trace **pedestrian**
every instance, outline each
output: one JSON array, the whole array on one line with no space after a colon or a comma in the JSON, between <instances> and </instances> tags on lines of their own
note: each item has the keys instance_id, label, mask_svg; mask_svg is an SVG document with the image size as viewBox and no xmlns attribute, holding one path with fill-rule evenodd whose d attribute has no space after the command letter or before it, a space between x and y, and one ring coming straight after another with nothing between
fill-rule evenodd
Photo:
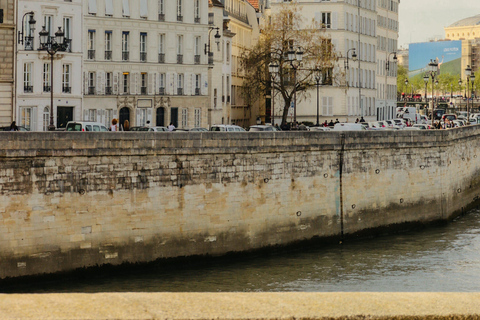
<instances>
[{"instance_id":1,"label":"pedestrian","mask_svg":"<svg viewBox=\"0 0 480 320\"><path fill-rule=\"evenodd\" d=\"M126 120L125 119L123 127L124 131L129 131L129 122L130 121Z\"/></svg>"},{"instance_id":2,"label":"pedestrian","mask_svg":"<svg viewBox=\"0 0 480 320\"><path fill-rule=\"evenodd\" d=\"M112 125L110 127L110 131L114 132L118 131L118 128L117 123L118 123L117 119L113 118L115 119L112 119Z\"/></svg>"},{"instance_id":3,"label":"pedestrian","mask_svg":"<svg viewBox=\"0 0 480 320\"><path fill-rule=\"evenodd\" d=\"M17 126L15 121L14 120L11 124L10 129L10 131L19 131L18 127Z\"/></svg>"},{"instance_id":4,"label":"pedestrian","mask_svg":"<svg viewBox=\"0 0 480 320\"><path fill-rule=\"evenodd\" d=\"M146 122L146 127L150 127L150 122L148 119Z\"/></svg>"},{"instance_id":5,"label":"pedestrian","mask_svg":"<svg viewBox=\"0 0 480 320\"><path fill-rule=\"evenodd\" d=\"M360 122L359 121L359 118L356 118L355 124L356 123Z\"/></svg>"},{"instance_id":6,"label":"pedestrian","mask_svg":"<svg viewBox=\"0 0 480 320\"><path fill-rule=\"evenodd\" d=\"M324 123L323 122L323 127L328 127L328 123L326 119Z\"/></svg>"},{"instance_id":7,"label":"pedestrian","mask_svg":"<svg viewBox=\"0 0 480 320\"><path fill-rule=\"evenodd\" d=\"M336 123L334 124L339 123L338 117L335 122Z\"/></svg>"},{"instance_id":8,"label":"pedestrian","mask_svg":"<svg viewBox=\"0 0 480 320\"><path fill-rule=\"evenodd\" d=\"M334 125L333 119L332 121L331 119L328 125L330 127L334 127L335 123Z\"/></svg>"},{"instance_id":9,"label":"pedestrian","mask_svg":"<svg viewBox=\"0 0 480 320\"><path fill-rule=\"evenodd\" d=\"M362 123L366 121L364 119L362 115L359 122Z\"/></svg>"},{"instance_id":10,"label":"pedestrian","mask_svg":"<svg viewBox=\"0 0 480 320\"><path fill-rule=\"evenodd\" d=\"M173 123L171 122L169 126L168 127L168 131L172 132L173 131L175 130L175 127Z\"/></svg>"}]
</instances>

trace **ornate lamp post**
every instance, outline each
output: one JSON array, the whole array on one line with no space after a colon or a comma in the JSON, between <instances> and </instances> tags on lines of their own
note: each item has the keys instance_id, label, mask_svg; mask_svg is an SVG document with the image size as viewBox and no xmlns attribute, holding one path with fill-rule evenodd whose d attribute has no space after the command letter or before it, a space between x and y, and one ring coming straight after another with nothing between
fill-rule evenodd
<instances>
[{"instance_id":1,"label":"ornate lamp post","mask_svg":"<svg viewBox=\"0 0 480 320\"><path fill-rule=\"evenodd\" d=\"M390 58L393 54L393 62L396 62L397 60L396 52L392 52L388 55L385 66L386 71L385 76L385 112L387 112L388 90L387 92L388 87L387 84L390 67Z\"/></svg>"},{"instance_id":2,"label":"ornate lamp post","mask_svg":"<svg viewBox=\"0 0 480 320\"><path fill-rule=\"evenodd\" d=\"M320 69L316 69L315 72L315 78L317 90L317 107L316 122L316 126L319 126L319 88L322 82L322 73Z\"/></svg>"},{"instance_id":3,"label":"ornate lamp post","mask_svg":"<svg viewBox=\"0 0 480 320\"><path fill-rule=\"evenodd\" d=\"M18 31L18 43L20 44L24 44L24 39L26 42L26 47L28 43L33 49L33 43L29 43L29 42L33 40L32 34L34 34L36 21L34 19L34 13L35 12L32 11L25 13L22 18L22 26L21 31ZM25 36L24 33L25 19L27 15L29 15L29 19L28 24L29 28L29 32L28 36Z\"/></svg>"},{"instance_id":4,"label":"ornate lamp post","mask_svg":"<svg viewBox=\"0 0 480 320\"><path fill-rule=\"evenodd\" d=\"M269 72L271 76L272 80L271 91L272 91L271 95L272 95L271 101L272 105L271 113L272 125L275 125L274 115L275 111L274 106L274 90L275 80L277 75L279 71L279 65L273 62L272 61L269 65Z\"/></svg>"},{"instance_id":5,"label":"ornate lamp post","mask_svg":"<svg viewBox=\"0 0 480 320\"><path fill-rule=\"evenodd\" d=\"M351 55L352 60L355 61L357 60L357 56L355 50L357 49L353 48L350 48L352 49L347 50L346 55L346 59L344 63L344 65L345 73L349 68L349 54L352 50L353 51Z\"/></svg>"},{"instance_id":6,"label":"ornate lamp post","mask_svg":"<svg viewBox=\"0 0 480 320\"><path fill-rule=\"evenodd\" d=\"M211 33L214 29L215 30L217 31L215 35L214 34L215 42L217 45L217 51L219 48L221 35L219 33L220 28L218 27L209 27L208 39L208 43L206 44L205 45L204 52L207 56L208 53L208 62L209 68L212 68L213 66L213 53L211 50L211 43L210 41L211 37Z\"/></svg>"},{"instance_id":7,"label":"ornate lamp post","mask_svg":"<svg viewBox=\"0 0 480 320\"><path fill-rule=\"evenodd\" d=\"M288 61L294 71L294 82L293 86L294 94L294 124L296 124L296 117L297 101L296 96L297 88L296 73L301 64L303 56L303 52L301 48L299 47L296 52L293 47L290 47L290 50L287 52L288 56Z\"/></svg>"},{"instance_id":8,"label":"ornate lamp post","mask_svg":"<svg viewBox=\"0 0 480 320\"><path fill-rule=\"evenodd\" d=\"M475 79L475 75L472 72L470 65L467 65L467 68L465 69L465 73L467 80L466 92L468 93L466 99L467 97L467 118L469 119L470 110L469 101L471 96L472 100L472 105L473 103L473 88ZM470 93L470 82L472 82L472 90Z\"/></svg>"},{"instance_id":9,"label":"ornate lamp post","mask_svg":"<svg viewBox=\"0 0 480 320\"><path fill-rule=\"evenodd\" d=\"M47 32L44 25L42 29L39 33L40 39L40 46L39 51L46 51L50 55L51 61L50 69L51 73L51 85L50 92L51 96L50 117L50 123L48 127L48 131L55 131L54 119L53 112L54 114L53 95L53 85L54 81L53 76L53 63L55 54L59 51L66 51L68 45L65 41L64 33L61 29L61 27L58 27L58 31L55 33L55 37L51 37L48 31Z\"/></svg>"},{"instance_id":10,"label":"ornate lamp post","mask_svg":"<svg viewBox=\"0 0 480 320\"><path fill-rule=\"evenodd\" d=\"M428 103L427 94L427 86L429 79L429 78L428 74L425 74L423 78L425 85L425 103Z\"/></svg>"},{"instance_id":11,"label":"ornate lamp post","mask_svg":"<svg viewBox=\"0 0 480 320\"><path fill-rule=\"evenodd\" d=\"M427 79L430 76L432 79L432 111L431 116L432 126L434 122L434 107L435 107L433 98L434 94L434 91L435 77L438 71L438 63L435 61L433 60L432 59L428 65L428 68L429 70L426 75ZM429 75L428 73L429 71Z\"/></svg>"}]
</instances>

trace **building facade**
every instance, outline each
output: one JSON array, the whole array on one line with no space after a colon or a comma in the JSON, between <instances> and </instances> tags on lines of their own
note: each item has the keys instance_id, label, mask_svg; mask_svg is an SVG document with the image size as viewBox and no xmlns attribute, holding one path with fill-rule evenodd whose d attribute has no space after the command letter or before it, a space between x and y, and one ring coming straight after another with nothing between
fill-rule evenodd
<instances>
[{"instance_id":1,"label":"building facade","mask_svg":"<svg viewBox=\"0 0 480 320\"><path fill-rule=\"evenodd\" d=\"M314 20L320 26L326 37L330 39L339 58L333 70L333 80L327 83L323 83L319 88L319 117L321 122L339 119L339 121L354 121L362 116L374 119L376 114L376 76L377 62L376 58L377 44L376 29L377 21L376 1L354 0L320 2L313 0L301 0L297 2L301 14L307 23ZM297 121L316 122L317 108L317 97L316 88L311 88L305 96L306 98L297 102ZM280 5L291 1L275 0L270 3L273 14ZM354 51L357 59L353 59ZM282 101L275 101L276 105Z\"/></svg>"},{"instance_id":2,"label":"building facade","mask_svg":"<svg viewBox=\"0 0 480 320\"><path fill-rule=\"evenodd\" d=\"M177 128L207 127L209 102L208 95L208 58L203 49L208 40L208 0L117 0L89 0L84 7L83 46L84 56L83 84L84 98L83 119L99 121L109 125L113 118L117 118L123 127L128 119L129 127L146 125L165 126L172 122Z\"/></svg>"},{"instance_id":3,"label":"building facade","mask_svg":"<svg viewBox=\"0 0 480 320\"><path fill-rule=\"evenodd\" d=\"M31 131L47 131L51 121L56 128L65 128L67 121L80 118L82 107L82 36L81 28L82 22L82 0L65 1L61 0L45 1L34 1L18 0L17 18L19 29L23 31L23 37L20 37L16 52L16 84L15 117L18 125L24 126ZM66 51L56 53L52 64L50 55L44 50L39 50L40 44L39 32L44 28L49 34L50 39L54 39L54 35L60 27L64 32L67 45ZM33 29L29 22L31 18L36 21ZM51 105L51 96L53 92L53 109ZM51 72L53 67L53 78Z\"/></svg>"},{"instance_id":4,"label":"building facade","mask_svg":"<svg viewBox=\"0 0 480 320\"><path fill-rule=\"evenodd\" d=\"M0 0L0 83L0 125L9 125L12 120L14 111L14 67L16 22L15 15L15 0Z\"/></svg>"},{"instance_id":5,"label":"building facade","mask_svg":"<svg viewBox=\"0 0 480 320\"><path fill-rule=\"evenodd\" d=\"M394 60L397 58L398 48L399 16L398 17L399 0L377 0L376 9L377 7L377 55L376 86L377 90L376 95L376 114L378 120L385 120L394 118L396 115L397 81L398 61Z\"/></svg>"}]
</instances>

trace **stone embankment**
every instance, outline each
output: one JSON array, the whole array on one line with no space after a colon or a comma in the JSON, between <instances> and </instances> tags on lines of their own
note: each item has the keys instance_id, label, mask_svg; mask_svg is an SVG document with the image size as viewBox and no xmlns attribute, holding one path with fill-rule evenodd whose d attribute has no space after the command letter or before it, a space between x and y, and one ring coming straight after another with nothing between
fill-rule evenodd
<instances>
[{"instance_id":1,"label":"stone embankment","mask_svg":"<svg viewBox=\"0 0 480 320\"><path fill-rule=\"evenodd\" d=\"M241 252L313 239L342 239L362 234L373 235L386 229L449 220L478 202L480 194L480 125L460 129L422 132L299 132L259 133L88 133L52 132L40 133L1 132L0 160L0 279L60 272L95 266L150 262L159 259L201 255L221 255L231 252Z\"/></svg>"},{"instance_id":2,"label":"stone embankment","mask_svg":"<svg viewBox=\"0 0 480 320\"><path fill-rule=\"evenodd\" d=\"M0 295L0 319L80 319L103 320L129 319L146 320L164 319L177 320L197 320L214 319L237 320L243 319L258 320L298 319L311 320L333 320L338 319L363 320L367 319L392 320L467 320L480 319L480 293L474 293L117 293L103 294L59 294L37 295Z\"/></svg>"}]
</instances>

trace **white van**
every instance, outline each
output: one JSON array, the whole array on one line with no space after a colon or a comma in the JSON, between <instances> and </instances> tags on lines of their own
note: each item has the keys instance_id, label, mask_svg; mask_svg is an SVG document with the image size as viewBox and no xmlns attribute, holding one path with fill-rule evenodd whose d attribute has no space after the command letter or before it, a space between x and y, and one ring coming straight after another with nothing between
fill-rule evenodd
<instances>
[{"instance_id":1,"label":"white van","mask_svg":"<svg viewBox=\"0 0 480 320\"><path fill-rule=\"evenodd\" d=\"M86 121L69 121L66 127L66 131L71 131L71 132L75 131L80 132L107 132L108 130L102 123Z\"/></svg>"},{"instance_id":2,"label":"white van","mask_svg":"<svg viewBox=\"0 0 480 320\"><path fill-rule=\"evenodd\" d=\"M336 123L334 126L333 131L364 131L366 130L364 126L362 124L358 123Z\"/></svg>"},{"instance_id":3,"label":"white van","mask_svg":"<svg viewBox=\"0 0 480 320\"><path fill-rule=\"evenodd\" d=\"M246 130L239 126L235 125L212 125L210 129L210 131L219 131L226 132L224 131L231 132L245 132Z\"/></svg>"}]
</instances>

